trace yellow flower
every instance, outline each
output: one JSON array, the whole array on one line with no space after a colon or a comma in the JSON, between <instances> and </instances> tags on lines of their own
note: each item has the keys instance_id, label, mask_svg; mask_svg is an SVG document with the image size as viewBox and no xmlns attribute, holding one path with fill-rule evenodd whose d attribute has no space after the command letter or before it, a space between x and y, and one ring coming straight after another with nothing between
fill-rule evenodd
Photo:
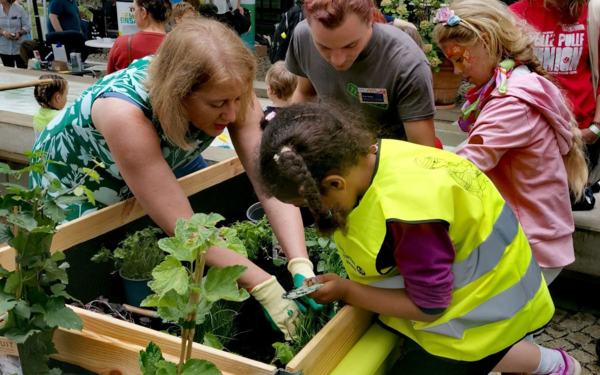
<instances>
[{"instance_id":1,"label":"yellow flower","mask_svg":"<svg viewBox=\"0 0 600 375\"><path fill-rule=\"evenodd\" d=\"M421 30L423 30L429 28L431 25L432 24L428 21L422 21L419 26Z\"/></svg>"},{"instance_id":2,"label":"yellow flower","mask_svg":"<svg viewBox=\"0 0 600 375\"><path fill-rule=\"evenodd\" d=\"M433 58L431 59L430 60L430 65L433 69L441 64L441 60L438 58Z\"/></svg>"},{"instance_id":3,"label":"yellow flower","mask_svg":"<svg viewBox=\"0 0 600 375\"><path fill-rule=\"evenodd\" d=\"M433 48L432 44L425 44L423 49L426 54L431 52L433 49Z\"/></svg>"},{"instance_id":4,"label":"yellow flower","mask_svg":"<svg viewBox=\"0 0 600 375\"><path fill-rule=\"evenodd\" d=\"M406 14L407 13L407 9L406 5L401 5L396 9L396 13L400 15L401 16Z\"/></svg>"},{"instance_id":5,"label":"yellow flower","mask_svg":"<svg viewBox=\"0 0 600 375\"><path fill-rule=\"evenodd\" d=\"M380 4L380 6L385 7L391 6L392 5L391 0L382 0Z\"/></svg>"}]
</instances>

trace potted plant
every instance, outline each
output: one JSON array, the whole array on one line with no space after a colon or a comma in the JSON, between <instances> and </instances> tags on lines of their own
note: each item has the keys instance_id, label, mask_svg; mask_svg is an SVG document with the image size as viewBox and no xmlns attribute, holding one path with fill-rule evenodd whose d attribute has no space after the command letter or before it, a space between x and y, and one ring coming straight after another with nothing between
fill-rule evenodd
<instances>
[{"instance_id":1,"label":"potted plant","mask_svg":"<svg viewBox=\"0 0 600 375\"><path fill-rule=\"evenodd\" d=\"M130 305L139 307L141 303L152 291L147 283L152 280L152 270L163 261L165 256L163 251L159 248L157 236L163 234L161 229L150 227L138 231L126 237L113 252L103 246L98 253L92 257L92 261L97 262L105 262L111 259L115 262L115 266L124 282L125 296L126 303Z\"/></svg>"},{"instance_id":2,"label":"potted plant","mask_svg":"<svg viewBox=\"0 0 600 375\"><path fill-rule=\"evenodd\" d=\"M6 164L0 162L0 172L18 178L26 172L42 174L50 183L44 190L39 186L31 188L12 183L2 183L6 188L6 194L0 196L0 219L5 223L0 223L0 243L7 242L15 251L14 271L9 271L0 265L0 313L4 318L4 324L0 329L0 336L16 343L23 374L58 374L57 370L50 370L47 365L50 355L57 353L52 340L54 334L58 327L81 330L83 325L81 320L72 310L65 306L65 300L73 299L65 290L68 283L67 270L69 266L62 251L51 254L50 246L58 224L65 220L65 207L72 204L90 202L94 204L93 193L82 184L90 178L98 181L99 176L95 168L103 168L104 164L95 162L96 166L92 169L84 168L82 177L73 188L65 188L58 179L46 170L46 153L40 151L24 153L31 158L31 164L22 170L13 170ZM47 163L61 163L51 161Z\"/></svg>"},{"instance_id":3,"label":"potted plant","mask_svg":"<svg viewBox=\"0 0 600 375\"><path fill-rule=\"evenodd\" d=\"M458 91L462 82L462 78L454 74L454 70L452 62L446 58L441 50L433 41L433 32L434 26L433 19L439 8L448 6L449 0L382 0L380 4L380 9L384 14L413 23L417 29L424 45L423 50L430 64L432 70L434 91L434 100L438 109L446 109L453 108Z\"/></svg>"}]
</instances>

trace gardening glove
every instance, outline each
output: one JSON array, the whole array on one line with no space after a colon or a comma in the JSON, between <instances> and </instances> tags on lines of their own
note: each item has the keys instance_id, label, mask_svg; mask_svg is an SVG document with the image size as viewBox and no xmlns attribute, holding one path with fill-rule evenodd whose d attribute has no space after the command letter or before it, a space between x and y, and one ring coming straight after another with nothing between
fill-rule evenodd
<instances>
[{"instance_id":1,"label":"gardening glove","mask_svg":"<svg viewBox=\"0 0 600 375\"><path fill-rule=\"evenodd\" d=\"M294 285L297 288L302 286L304 279L316 277L315 276L313 263L308 259L304 258L293 258L288 264L288 269L291 273L293 277ZM300 299L311 308L316 311L322 310L323 305L316 303L313 299L306 297L308 296L304 296Z\"/></svg>"},{"instance_id":2,"label":"gardening glove","mask_svg":"<svg viewBox=\"0 0 600 375\"><path fill-rule=\"evenodd\" d=\"M251 294L261 305L268 320L274 329L280 331L285 335L285 339L289 341L296 338L296 327L300 312L306 312L305 308L296 302L283 299L282 295L286 292L273 275L271 278L253 288Z\"/></svg>"}]
</instances>

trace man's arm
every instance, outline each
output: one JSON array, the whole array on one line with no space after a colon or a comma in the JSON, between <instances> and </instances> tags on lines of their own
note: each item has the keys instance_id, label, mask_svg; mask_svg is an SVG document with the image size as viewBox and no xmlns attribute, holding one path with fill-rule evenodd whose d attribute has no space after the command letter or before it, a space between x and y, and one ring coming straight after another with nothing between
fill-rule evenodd
<instances>
[{"instance_id":1,"label":"man's arm","mask_svg":"<svg viewBox=\"0 0 600 375\"><path fill-rule=\"evenodd\" d=\"M49 18L53 27L56 32L62 32L63 30L60 24L59 19L57 15L51 13L50 15L49 13Z\"/></svg>"},{"instance_id":2,"label":"man's arm","mask_svg":"<svg viewBox=\"0 0 600 375\"><path fill-rule=\"evenodd\" d=\"M407 122L404 123L405 133L406 131L407 140L410 142L427 146L435 147L435 137L434 118L429 119Z\"/></svg>"},{"instance_id":3,"label":"man's arm","mask_svg":"<svg viewBox=\"0 0 600 375\"><path fill-rule=\"evenodd\" d=\"M318 99L318 95L314 87L309 79L297 75L298 84L296 89L292 97L292 103L299 103L312 102L316 103Z\"/></svg>"}]
</instances>

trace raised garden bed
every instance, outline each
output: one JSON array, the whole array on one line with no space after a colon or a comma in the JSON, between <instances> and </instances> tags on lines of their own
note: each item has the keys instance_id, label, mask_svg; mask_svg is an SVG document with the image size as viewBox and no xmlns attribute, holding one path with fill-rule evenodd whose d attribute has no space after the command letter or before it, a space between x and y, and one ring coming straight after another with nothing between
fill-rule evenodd
<instances>
[{"instance_id":1,"label":"raised garden bed","mask_svg":"<svg viewBox=\"0 0 600 375\"><path fill-rule=\"evenodd\" d=\"M71 282L67 289L69 293L83 301L90 301L101 295L112 301L121 301L123 297L118 275L110 275L111 268L108 264L93 264L90 259L102 245L114 248L126 234L147 227L151 222L135 199L130 199L64 225L55 237L51 247L52 252L63 251L70 265L69 274ZM164 359L176 362L180 347L180 339L174 336L78 308L71 307L84 321L83 332L58 330L54 339L59 353L54 359L76 365L98 374L139 374L138 353L152 340L163 350ZM233 158L181 179L180 183L196 211L221 213L230 222L244 219L246 208L256 201L252 187L238 159ZM292 373L300 371L307 375L330 374L338 364L372 324L373 314L347 305L293 359L285 368ZM212 361L225 374L247 374L256 375L277 373L277 367L265 363L272 359L272 354L266 357L258 352L248 354L258 357L262 362L197 344L193 344L193 357ZM239 353L264 345L268 348L274 341L282 341L282 337L270 328L255 301L251 300L245 303L244 323L254 327L254 333L247 331L242 327L232 350ZM8 247L0 250L0 263L7 269L14 269L14 250ZM289 289L290 278L285 267L279 267L284 286Z\"/></svg>"}]
</instances>

